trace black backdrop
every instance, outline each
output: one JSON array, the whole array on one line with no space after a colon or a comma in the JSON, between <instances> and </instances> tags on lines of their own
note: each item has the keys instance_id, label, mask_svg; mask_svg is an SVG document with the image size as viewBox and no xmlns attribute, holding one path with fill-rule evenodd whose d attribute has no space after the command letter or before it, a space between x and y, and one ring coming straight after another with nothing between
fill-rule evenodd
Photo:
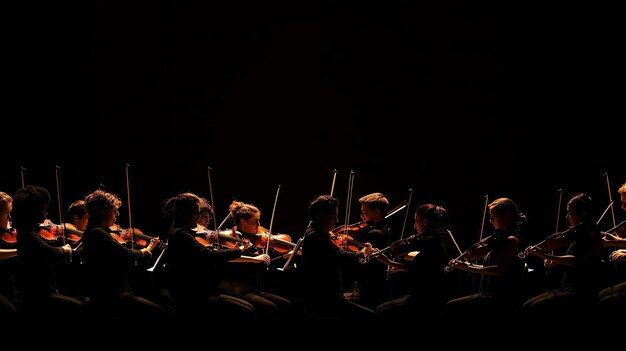
<instances>
[{"instance_id":1,"label":"black backdrop","mask_svg":"<svg viewBox=\"0 0 626 351\"><path fill-rule=\"evenodd\" d=\"M163 199L186 190L209 198L208 167L213 167L211 174L218 219L223 219L232 198L258 205L263 212L262 225L268 228L277 188L281 185L274 221L274 231L300 237L308 223L307 205L315 195L330 192L333 168L338 170L335 194L345 205L349 171L355 172L350 223L358 220L358 197L373 191L384 192L395 206L408 198L408 189L413 189L413 207L430 201L444 205L451 212L454 232L466 246L478 238L484 196L513 198L530 217L538 237L553 232L558 188L564 189L564 197L580 191L591 193L602 209L609 203L604 173L608 173L616 202L616 188L626 180L618 139L623 137L624 124L618 88L624 68L618 64L617 26L612 9L491 1L476 4L465 2L368 1L193 2L167 1L52 3L37 7L14 9L6 47L5 148L0 189L12 194L20 185L20 167L24 167L26 183L44 185L55 195L55 166L61 167L63 207L101 186L127 200L125 172L129 163L133 225L155 235L165 227L159 210ZM398 236L402 226L403 212L392 220ZM123 207L119 223L128 226L127 206ZM58 221L56 198L50 212L53 220ZM618 221L626 216L616 207Z\"/></svg>"}]
</instances>

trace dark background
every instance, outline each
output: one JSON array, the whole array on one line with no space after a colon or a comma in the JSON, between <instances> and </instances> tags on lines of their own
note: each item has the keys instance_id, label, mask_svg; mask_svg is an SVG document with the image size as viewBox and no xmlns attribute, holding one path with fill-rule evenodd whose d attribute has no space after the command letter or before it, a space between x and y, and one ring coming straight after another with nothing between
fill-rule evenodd
<instances>
[{"instance_id":1,"label":"dark background","mask_svg":"<svg viewBox=\"0 0 626 351\"><path fill-rule=\"evenodd\" d=\"M345 205L350 170L355 172L350 222L359 221L358 197L377 191L387 195L393 207L403 202L413 188L411 212L419 204L435 202L449 209L457 238L466 246L478 239L484 198L510 197L527 213L537 238L554 232L558 189L563 189L564 200L575 192L589 192L602 211L609 203L605 173L609 174L613 199L619 204L618 186L626 181L626 173L618 139L624 137L622 102L623 60L614 9L570 4L563 6L518 2L416 1L373 0L367 1L230 1L226 2L140 1L125 2L101 1L53 3L6 12L14 24L7 33L4 128L6 136L0 189L11 194L21 185L20 167L25 167L25 182L46 186L55 198L50 212L54 222L60 220L56 203L55 166L60 167L63 208L102 185L124 199L119 224L128 225L126 171L128 167L133 225L155 236L166 226L159 210L164 199L187 190L209 198L208 166L212 167L211 176L217 215L221 222L233 198L257 205L263 212L262 225L269 229L277 186L281 185L272 231L300 237L308 222L307 207L312 197L330 191L334 169L338 170L334 193ZM405 214L395 214L392 224L399 238ZM340 222L345 222L345 207L341 205ZM626 216L615 206L618 221ZM610 214L601 225L611 227ZM405 227L412 233L412 216ZM560 228L568 226L562 214Z\"/></svg>"}]
</instances>

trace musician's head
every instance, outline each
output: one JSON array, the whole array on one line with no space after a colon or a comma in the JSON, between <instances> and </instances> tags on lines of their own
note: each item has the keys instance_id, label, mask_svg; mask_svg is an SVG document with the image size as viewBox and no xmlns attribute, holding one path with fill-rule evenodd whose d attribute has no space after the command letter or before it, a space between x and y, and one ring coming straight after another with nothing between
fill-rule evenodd
<instances>
[{"instance_id":1,"label":"musician's head","mask_svg":"<svg viewBox=\"0 0 626 351\"><path fill-rule=\"evenodd\" d=\"M339 200L329 195L320 195L311 201L309 208L310 219L314 223L325 230L330 231L335 227L338 219L338 212Z\"/></svg>"}]
</instances>

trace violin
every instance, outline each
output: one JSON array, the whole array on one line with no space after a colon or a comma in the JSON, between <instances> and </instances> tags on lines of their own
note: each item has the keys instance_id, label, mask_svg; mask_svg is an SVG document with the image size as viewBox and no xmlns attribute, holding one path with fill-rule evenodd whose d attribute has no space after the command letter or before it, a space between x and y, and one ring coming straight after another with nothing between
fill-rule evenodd
<instances>
[{"instance_id":1,"label":"violin","mask_svg":"<svg viewBox=\"0 0 626 351\"><path fill-rule=\"evenodd\" d=\"M114 226L110 226L111 236L117 241L122 244L129 245L134 245L140 248L145 248L148 244L154 237L149 235L144 234L140 229L136 228L132 228L132 232L130 229L121 227L117 224L112 225Z\"/></svg>"},{"instance_id":2,"label":"violin","mask_svg":"<svg viewBox=\"0 0 626 351\"><path fill-rule=\"evenodd\" d=\"M294 247L297 245L291 241L291 237L286 234L272 234L271 236L267 233L263 233L259 234L256 234L257 240L255 246L260 247L265 247L267 244L268 237L270 241L269 246L277 252L281 254L285 254L296 248Z\"/></svg>"},{"instance_id":3,"label":"violin","mask_svg":"<svg viewBox=\"0 0 626 351\"><path fill-rule=\"evenodd\" d=\"M253 246L260 248L265 248L267 245L267 241L269 237L269 247L279 254L285 254L289 252L295 248L296 244L291 241L291 237L286 234L269 234L269 230L259 225L258 227L257 233L252 235L246 233L242 233L244 238L250 240Z\"/></svg>"},{"instance_id":4,"label":"violin","mask_svg":"<svg viewBox=\"0 0 626 351\"><path fill-rule=\"evenodd\" d=\"M444 266L444 270L448 272L452 271L453 267L462 260L473 261L484 257L491 252L495 244L496 243L506 239L508 236L506 229L497 229L492 235L488 236L477 242L473 244L464 252L457 257L451 260L445 268Z\"/></svg>"},{"instance_id":5,"label":"violin","mask_svg":"<svg viewBox=\"0 0 626 351\"><path fill-rule=\"evenodd\" d=\"M361 250L365 245L365 244L358 241L354 239L351 235L347 234L349 232L354 232L363 230L372 224L365 222L359 222L359 223L349 226L346 231L346 226L340 226L330 231L330 238L333 243L337 246L343 249L346 249L353 252L357 252Z\"/></svg>"},{"instance_id":6,"label":"violin","mask_svg":"<svg viewBox=\"0 0 626 351\"><path fill-rule=\"evenodd\" d=\"M65 238L71 246L76 246L82 237L83 231L78 230L70 228L67 224L65 226L49 222L39 225L39 233L42 238L46 240L55 242L61 240L65 237Z\"/></svg>"},{"instance_id":7,"label":"violin","mask_svg":"<svg viewBox=\"0 0 626 351\"><path fill-rule=\"evenodd\" d=\"M578 226L572 226L564 231L558 232L552 234L542 241L537 244L528 247L523 251L517 254L519 258L525 258L534 250L539 249L545 251L551 251L558 248L570 243L573 236L577 231Z\"/></svg>"},{"instance_id":8,"label":"violin","mask_svg":"<svg viewBox=\"0 0 626 351\"><path fill-rule=\"evenodd\" d=\"M7 227L9 228L1 228L0 231L0 239L3 244L2 246L6 248L12 248L17 242L17 233L15 229L16 228Z\"/></svg>"},{"instance_id":9,"label":"violin","mask_svg":"<svg viewBox=\"0 0 626 351\"><path fill-rule=\"evenodd\" d=\"M350 236L354 238L360 236L364 232L370 227L372 226L371 222L367 221L363 221L348 226L342 225L344 226L339 226L331 231L336 235L341 235L345 234Z\"/></svg>"},{"instance_id":10,"label":"violin","mask_svg":"<svg viewBox=\"0 0 626 351\"><path fill-rule=\"evenodd\" d=\"M199 226L194 229L195 235L195 239L205 247L211 246L219 241L220 245L230 249L235 248L242 245L249 246L250 244L247 240L232 236L229 234L233 231L227 230L219 231L218 235L215 234L215 231L209 230L203 226ZM240 236L242 234L239 232L235 232Z\"/></svg>"}]
</instances>

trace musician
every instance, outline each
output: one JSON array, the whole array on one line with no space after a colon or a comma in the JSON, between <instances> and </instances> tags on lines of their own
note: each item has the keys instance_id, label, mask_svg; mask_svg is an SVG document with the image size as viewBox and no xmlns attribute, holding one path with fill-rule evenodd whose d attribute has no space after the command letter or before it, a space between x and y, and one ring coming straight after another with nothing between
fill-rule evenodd
<instances>
[{"instance_id":1,"label":"musician","mask_svg":"<svg viewBox=\"0 0 626 351\"><path fill-rule=\"evenodd\" d=\"M5 315L15 315L17 312L15 305L17 301L17 292L15 288L14 273L17 251L15 248L9 248L8 242L6 248L0 245L0 316ZM1 233L5 233L13 237L14 233L9 223L10 215L12 208L12 197L6 193L0 191L0 229ZM14 246L12 242L10 246Z\"/></svg>"},{"instance_id":2,"label":"musician","mask_svg":"<svg viewBox=\"0 0 626 351\"><path fill-rule=\"evenodd\" d=\"M555 315L561 319L570 320L562 317L579 317L595 306L600 286L602 239L600 231L594 221L594 205L591 197L584 193L579 193L572 196L567 202L567 219L571 227L562 233L557 233L550 237L542 244L531 247L529 252L545 260L547 265L562 265L566 270L560 285L556 290L547 291L529 299L522 306L521 312L528 315L545 317ZM567 247L565 255L552 255L547 252L560 247Z\"/></svg>"},{"instance_id":3,"label":"musician","mask_svg":"<svg viewBox=\"0 0 626 351\"><path fill-rule=\"evenodd\" d=\"M67 213L67 217L70 221L65 224L68 228L84 232L86 230L89 219L89 214L85 206L85 201L81 199L73 202L69 207Z\"/></svg>"},{"instance_id":4,"label":"musician","mask_svg":"<svg viewBox=\"0 0 626 351\"><path fill-rule=\"evenodd\" d=\"M344 251L334 244L330 237L330 231L335 227L338 217L338 207L339 203L337 199L328 195L320 195L310 203L309 208L311 223L305 232L302 247L302 297L305 310L311 318L350 318L363 321L374 317L374 311L344 298L341 274L341 265L358 262L362 258L371 254L373 249L370 243L366 243L362 250L355 252Z\"/></svg>"},{"instance_id":5,"label":"musician","mask_svg":"<svg viewBox=\"0 0 626 351\"><path fill-rule=\"evenodd\" d=\"M384 320L402 320L404 316L413 316L422 320L431 322L438 319L448 294L445 290L444 282L446 275L444 268L452 257L447 248L442 238L448 236L449 214L443 207L432 204L424 204L417 208L414 215L415 227L417 234L397 241L391 244L390 251L391 256L400 256L412 251L419 252L409 264L391 261L384 253L376 256L377 260L397 269L408 271L411 283L409 294L404 297L385 302L376 308L376 317Z\"/></svg>"},{"instance_id":6,"label":"musician","mask_svg":"<svg viewBox=\"0 0 626 351\"><path fill-rule=\"evenodd\" d=\"M385 216L389 209L389 201L383 194L378 192L365 195L359 199L362 223L358 227L358 229L348 233L356 240L360 242L370 242L374 247L383 248L389 246L392 241L392 236ZM352 291L345 294L346 298L350 299L370 308L374 308L387 299L387 266L376 260L370 260L364 264L357 264L353 266L356 280L353 284Z\"/></svg>"},{"instance_id":7,"label":"musician","mask_svg":"<svg viewBox=\"0 0 626 351\"><path fill-rule=\"evenodd\" d=\"M201 198L200 214L199 217L197 224L198 229L204 229L204 230L208 229L209 223L211 219L211 215L212 207L209 201L203 198Z\"/></svg>"},{"instance_id":8,"label":"musician","mask_svg":"<svg viewBox=\"0 0 626 351\"><path fill-rule=\"evenodd\" d=\"M522 263L516 256L519 250L520 241L518 231L519 226L526 218L515 203L509 198L498 198L488 205L491 222L495 230L493 234L469 247L461 259L454 260L450 263L453 268L475 274L481 275L480 292L471 295L457 298L447 301L443 315L451 320L457 320L482 313L496 317L505 318L510 317L517 307L519 301L518 290L523 267ZM478 259L483 259L482 264L472 263Z\"/></svg>"},{"instance_id":9,"label":"musician","mask_svg":"<svg viewBox=\"0 0 626 351\"><path fill-rule=\"evenodd\" d=\"M292 306L291 301L281 296L261 290L261 274L267 270L267 265L260 265L256 262L248 263L242 263L228 264L227 273L220 286L223 293L243 299L253 305L256 312L261 318L275 318L286 319L292 312ZM262 255L263 248L259 234L261 233L260 226L261 212L256 206L238 201L233 201L228 208L233 222L232 235L237 236L237 232L241 233L243 239L248 240L253 244L243 253L250 256ZM263 254L269 259L269 254Z\"/></svg>"},{"instance_id":10,"label":"musician","mask_svg":"<svg viewBox=\"0 0 626 351\"><path fill-rule=\"evenodd\" d=\"M66 218L65 229L68 242L73 249L71 260L67 260L57 266L55 272L58 284L59 290L66 294L77 298L80 300L88 300L87 295L86 287L81 278L86 276L83 263L83 247L81 243L82 233L86 230L89 218L89 215L85 206L85 202L82 198L71 203L66 213Z\"/></svg>"},{"instance_id":11,"label":"musician","mask_svg":"<svg viewBox=\"0 0 626 351\"><path fill-rule=\"evenodd\" d=\"M146 247L139 250L126 247L112 236L111 227L119 214L118 210L122 203L116 195L102 190L96 190L85 197L85 206L89 215L89 220L82 238L84 263L86 268L88 293L97 311L113 319L122 318L145 319L150 321L163 320L168 317L169 312L161 306L147 299L134 294L128 279L129 270L137 261L149 258L153 249L158 243L158 239L153 239Z\"/></svg>"},{"instance_id":12,"label":"musician","mask_svg":"<svg viewBox=\"0 0 626 351\"><path fill-rule=\"evenodd\" d=\"M608 317L613 311L626 311L626 281L606 288L599 293L598 297L598 301L600 312L604 314ZM622 223L616 230L615 234L607 233L604 239L604 246L616 247L622 248L611 251L610 260L614 262L622 261L626 261L626 234L623 233L626 231L626 226ZM626 212L626 182L617 190L619 191L621 203L621 208Z\"/></svg>"},{"instance_id":13,"label":"musician","mask_svg":"<svg viewBox=\"0 0 626 351\"><path fill-rule=\"evenodd\" d=\"M16 281L19 295L22 302L21 306L26 315L30 315L37 318L85 318L88 313L88 305L79 300L58 293L53 266L69 258L72 249L69 244L58 247L52 246L40 236L39 225L46 220L48 207L51 199L48 190L39 186L29 185L16 191L13 197L12 220L17 232L17 247L18 261Z\"/></svg>"},{"instance_id":14,"label":"musician","mask_svg":"<svg viewBox=\"0 0 626 351\"><path fill-rule=\"evenodd\" d=\"M198 219L201 213L202 199L193 193L182 193L165 201L163 212L174 219L168 234L168 246L166 258L169 289L178 314L187 317L194 315L200 316L215 315L219 318L229 318L241 320L254 320L256 316L255 309L250 303L237 297L221 294L218 287L224 266L229 261L234 260L270 263L267 254L254 257L241 256L248 247L240 246L230 249L202 245L195 237L195 229L198 225Z\"/></svg>"}]
</instances>

